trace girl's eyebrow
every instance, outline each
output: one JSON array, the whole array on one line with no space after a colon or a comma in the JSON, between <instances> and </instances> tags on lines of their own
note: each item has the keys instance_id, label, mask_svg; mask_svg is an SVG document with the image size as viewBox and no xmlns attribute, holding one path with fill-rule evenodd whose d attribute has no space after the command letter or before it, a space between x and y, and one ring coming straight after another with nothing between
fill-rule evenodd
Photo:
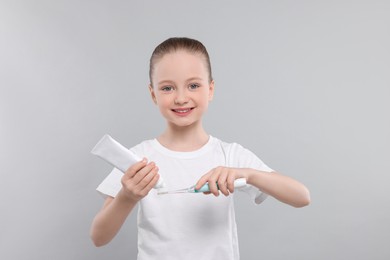
<instances>
[{"instance_id":1,"label":"girl's eyebrow","mask_svg":"<svg viewBox=\"0 0 390 260\"><path fill-rule=\"evenodd\" d=\"M200 77L192 77L186 80L187 82L190 81L198 80L202 80L202 78Z\"/></svg>"},{"instance_id":2,"label":"girl's eyebrow","mask_svg":"<svg viewBox=\"0 0 390 260\"><path fill-rule=\"evenodd\" d=\"M195 81L199 81L204 80L200 77L196 76L195 77L191 77L187 79L186 78L186 82ZM158 85L169 84L175 84L175 82L171 80L161 80L163 81L159 81L158 84Z\"/></svg>"},{"instance_id":3,"label":"girl's eyebrow","mask_svg":"<svg viewBox=\"0 0 390 260\"><path fill-rule=\"evenodd\" d=\"M169 80L163 80L159 82L158 81L158 85L169 84L175 83L173 81Z\"/></svg>"}]
</instances>

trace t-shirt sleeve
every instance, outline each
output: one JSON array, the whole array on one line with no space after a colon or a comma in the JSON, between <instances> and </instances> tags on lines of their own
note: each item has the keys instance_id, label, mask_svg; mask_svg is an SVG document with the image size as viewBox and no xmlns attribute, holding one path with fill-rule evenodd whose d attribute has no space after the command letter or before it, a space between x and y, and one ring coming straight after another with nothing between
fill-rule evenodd
<instances>
[{"instance_id":1,"label":"t-shirt sleeve","mask_svg":"<svg viewBox=\"0 0 390 260\"><path fill-rule=\"evenodd\" d=\"M109 196L111 197L115 197L118 193L122 187L121 180L123 174L119 169L115 168L111 171L111 172L100 184L97 188L96 190L105 198Z\"/></svg>"},{"instance_id":2,"label":"t-shirt sleeve","mask_svg":"<svg viewBox=\"0 0 390 260\"><path fill-rule=\"evenodd\" d=\"M229 153L228 157L230 162L233 162L233 167L244 168L250 168L270 173L274 171L264 163L261 159L257 157L254 153L238 144L232 144ZM244 192L248 194L255 203L258 204L262 203L268 196L267 194L258 189L258 188L248 184L247 186L240 189L239 190Z\"/></svg>"}]
</instances>

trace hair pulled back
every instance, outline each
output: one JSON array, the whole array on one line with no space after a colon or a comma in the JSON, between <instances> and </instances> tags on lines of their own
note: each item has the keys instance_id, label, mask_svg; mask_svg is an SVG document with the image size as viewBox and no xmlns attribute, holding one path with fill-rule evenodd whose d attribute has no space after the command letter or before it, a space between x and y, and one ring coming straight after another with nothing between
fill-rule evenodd
<instances>
[{"instance_id":1,"label":"hair pulled back","mask_svg":"<svg viewBox=\"0 0 390 260\"><path fill-rule=\"evenodd\" d=\"M150 83L153 87L152 76L154 70L154 66L157 61L161 59L164 55L176 52L176 51L183 50L193 54L199 54L203 56L205 60L209 76L209 82L213 81L212 80L211 64L209 56L205 46L199 41L194 39L183 37L173 37L164 41L157 46L154 50L152 54L150 59L149 70L149 75Z\"/></svg>"}]
</instances>

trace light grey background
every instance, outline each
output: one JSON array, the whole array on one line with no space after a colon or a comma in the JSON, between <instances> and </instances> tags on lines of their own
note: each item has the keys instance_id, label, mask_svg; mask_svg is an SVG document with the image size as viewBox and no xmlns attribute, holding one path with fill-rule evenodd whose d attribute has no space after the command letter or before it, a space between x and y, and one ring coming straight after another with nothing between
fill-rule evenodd
<instances>
[{"instance_id":1,"label":"light grey background","mask_svg":"<svg viewBox=\"0 0 390 260\"><path fill-rule=\"evenodd\" d=\"M136 259L136 227L135 214L131 215L119 234L110 244L102 248L95 248L89 238L90 223L104 201L94 190L110 170L110 166L88 153L103 134L108 133L128 147L158 135L165 125L148 95L148 58L157 44L171 36L188 36L201 40L210 52L216 85L216 96L205 119L205 125L210 134L229 142L237 142L252 150L271 167L306 184L311 191L312 205L302 209L295 209L270 198L260 206L254 206L244 194L237 195L236 200L241 256L245 259L390 259L390 198L389 194L390 124L390 1L100 1L34 1L0 0L0 172L1 176L0 259Z\"/></svg>"}]
</instances>

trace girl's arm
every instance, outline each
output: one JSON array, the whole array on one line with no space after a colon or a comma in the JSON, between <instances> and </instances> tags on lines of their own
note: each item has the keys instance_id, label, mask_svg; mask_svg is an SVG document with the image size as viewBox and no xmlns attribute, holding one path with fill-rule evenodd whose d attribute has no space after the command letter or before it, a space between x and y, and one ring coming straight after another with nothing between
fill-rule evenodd
<instances>
[{"instance_id":1,"label":"girl's arm","mask_svg":"<svg viewBox=\"0 0 390 260\"><path fill-rule=\"evenodd\" d=\"M96 215L92 223L90 235L93 242L95 246L99 247L104 245L110 242L115 236L134 207L138 203L135 201L129 201L120 193L114 198L110 197L106 198L103 206L99 213Z\"/></svg>"},{"instance_id":2,"label":"girl's arm","mask_svg":"<svg viewBox=\"0 0 390 260\"><path fill-rule=\"evenodd\" d=\"M280 201L295 207L302 207L307 206L310 202L310 194L307 188L301 183L289 177L280 174L276 172L271 173L258 171L253 169L242 169L247 176L247 183L248 183L256 187L263 192L279 200Z\"/></svg>"},{"instance_id":3,"label":"girl's arm","mask_svg":"<svg viewBox=\"0 0 390 260\"><path fill-rule=\"evenodd\" d=\"M216 183L218 183L219 190L226 196L234 191L234 180L240 178L245 178L248 184L250 184L256 187L263 192L274 197L280 201L295 207L302 207L307 206L310 202L310 194L307 188L301 183L291 178L275 172L271 173L261 171L249 168L240 168L218 167L213 169L200 178L196 185L196 189L198 189L207 182L209 182L210 192L218 197L219 193Z\"/></svg>"},{"instance_id":4,"label":"girl's arm","mask_svg":"<svg viewBox=\"0 0 390 260\"><path fill-rule=\"evenodd\" d=\"M106 199L102 208L98 213L92 222L90 234L93 242L96 246L102 246L110 242L120 229L127 217L138 202L141 199L146 196L151 189L155 186L159 178L158 169L153 162L148 163L144 160L135 164L127 170L122 179L122 188L115 198L109 197Z\"/></svg>"}]
</instances>

